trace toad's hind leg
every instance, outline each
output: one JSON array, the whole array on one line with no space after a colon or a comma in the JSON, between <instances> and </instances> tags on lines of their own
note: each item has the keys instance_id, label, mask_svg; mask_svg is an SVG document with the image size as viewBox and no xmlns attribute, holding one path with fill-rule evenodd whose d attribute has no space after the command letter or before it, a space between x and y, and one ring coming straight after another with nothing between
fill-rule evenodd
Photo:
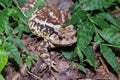
<instances>
[{"instance_id":1,"label":"toad's hind leg","mask_svg":"<svg viewBox=\"0 0 120 80\"><path fill-rule=\"evenodd\" d=\"M56 63L55 62L51 60L50 54L48 50L48 49L53 47L50 43L49 41L45 40L40 42L36 45L38 45L36 49L38 49L36 50L40 52L39 56L47 65L50 72L51 70L51 68L55 70L56 72L57 70L55 65ZM43 67L44 71L46 67Z\"/></svg>"}]
</instances>

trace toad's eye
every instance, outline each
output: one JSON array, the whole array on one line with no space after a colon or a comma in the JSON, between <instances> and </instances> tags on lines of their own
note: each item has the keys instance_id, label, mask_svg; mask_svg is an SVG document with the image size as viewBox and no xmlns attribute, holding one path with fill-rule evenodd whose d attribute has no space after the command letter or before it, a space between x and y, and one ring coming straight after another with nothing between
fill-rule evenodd
<instances>
[{"instance_id":1,"label":"toad's eye","mask_svg":"<svg viewBox=\"0 0 120 80\"><path fill-rule=\"evenodd\" d=\"M70 19L70 17L69 12L65 10L61 10L56 8L46 7L45 7L41 9L36 9L33 13L29 20L28 25L29 23L29 27L31 31L31 32L37 36L42 37L42 38L47 40L51 42L52 44L60 46L67 46L72 44L76 42L76 38L75 34L76 32L72 27L74 26L69 26L69 28L64 28L63 25L66 21Z\"/></svg>"},{"instance_id":2,"label":"toad's eye","mask_svg":"<svg viewBox=\"0 0 120 80\"><path fill-rule=\"evenodd\" d=\"M28 25L29 23L29 27L31 31L31 32L37 36L45 38L43 37L47 35L48 36L49 36L55 33L56 35L59 29L60 28L61 28L64 23L69 19L68 11L60 10L56 8L45 7L41 9L36 9L33 13L29 20L29 21Z\"/></svg>"}]
</instances>

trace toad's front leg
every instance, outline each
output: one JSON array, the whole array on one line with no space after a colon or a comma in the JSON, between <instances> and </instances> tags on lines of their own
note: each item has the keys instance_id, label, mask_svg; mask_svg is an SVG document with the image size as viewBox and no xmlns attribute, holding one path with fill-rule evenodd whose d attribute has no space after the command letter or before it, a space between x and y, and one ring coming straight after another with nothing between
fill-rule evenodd
<instances>
[{"instance_id":1,"label":"toad's front leg","mask_svg":"<svg viewBox=\"0 0 120 80\"><path fill-rule=\"evenodd\" d=\"M55 66L56 63L55 62L51 60L50 54L48 50L48 48L54 47L46 40L43 41L39 42L36 47L36 51L37 51L41 54L37 55L46 63L44 64L43 64L40 70L41 71L47 70L47 68L50 72L52 68L53 69L56 71L57 71L57 70ZM45 64L46 64L46 65L45 66Z\"/></svg>"}]
</instances>

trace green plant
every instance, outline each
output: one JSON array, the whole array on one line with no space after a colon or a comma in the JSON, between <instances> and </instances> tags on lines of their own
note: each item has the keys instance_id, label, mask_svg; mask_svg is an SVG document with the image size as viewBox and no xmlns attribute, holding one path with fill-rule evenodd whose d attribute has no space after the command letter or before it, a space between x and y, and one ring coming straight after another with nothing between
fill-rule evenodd
<instances>
[{"instance_id":1,"label":"green plant","mask_svg":"<svg viewBox=\"0 0 120 80\"><path fill-rule=\"evenodd\" d=\"M119 2L115 0L82 0L78 0L73 6L71 10L72 14L72 16L71 20L70 20L64 25L68 25L71 24L76 25L77 33L77 41L75 49L70 55L72 55L71 58L73 61L74 63L74 61L73 57L77 55L78 55L80 63L78 65L81 71L86 72L84 66L82 65L85 61L86 62L96 70L97 64L96 60L95 59L95 53L92 49L92 44L96 44L99 45L100 49L100 51L103 57L110 66L108 67L112 67L117 74L118 74L119 69L118 65L119 67L114 51L113 53L112 48L116 48L120 49L120 36L118 35L118 31L120 31L120 20L119 18L115 18L112 14L110 14L108 10L112 7L116 7ZM66 55L65 53L64 55Z\"/></svg>"},{"instance_id":2,"label":"green plant","mask_svg":"<svg viewBox=\"0 0 120 80\"><path fill-rule=\"evenodd\" d=\"M98 44L100 47L100 51L102 54L102 55L108 64L113 68L116 73L118 73L119 69L117 61L115 54L112 50L113 47L119 49L120 47L120 38L117 34L120 29L120 19L115 18L114 16L109 13L107 9L108 9L112 6L116 7L120 2L120 0L80 0L74 4L71 10L72 14L72 16L71 20L66 23L66 25L72 24L76 26L77 34L77 41L76 45L75 50L70 52L71 51L63 52L64 56L70 60L72 60L72 64L74 65L75 56L78 56L79 58L80 64L78 64L79 69L83 71L84 72L86 72L85 68L82 64L85 62L86 62L95 69L96 69L97 65L97 63L95 60L95 53L92 49L92 44ZM0 47L0 65L0 72L1 73L8 61L8 57L11 56L12 56L21 68L22 64L22 59L25 58L25 59L29 69L31 65L31 62L33 62L35 57L33 55L29 55L29 53L28 51L22 43L21 41L21 37L23 33L23 32L30 33L30 31L28 27L27 22L31 14L35 9L33 8L28 10L23 13L22 11L21 13L20 7L21 7L25 4L26 0L0 0ZM43 7L44 5L44 0L37 0L36 8L37 7ZM20 48L24 53L26 53L25 57L21 57L21 55L19 51ZM0 73L0 79L0 80L4 80L2 75ZM69 53L69 55L67 54L65 53Z\"/></svg>"},{"instance_id":3,"label":"green plant","mask_svg":"<svg viewBox=\"0 0 120 80\"><path fill-rule=\"evenodd\" d=\"M21 12L20 7L21 7L25 4L26 0L0 0L0 19L1 17L0 22L0 72L1 73L8 61L8 57L11 56L12 56L19 66L20 67L22 67L23 64L22 61L23 58L26 58L26 63L30 69L31 64L31 60L32 62L34 58L33 55L30 55L29 52L24 45L21 40L21 35L22 37L23 32L28 33L30 33L30 31L27 24L29 18L31 14L35 9L32 9L25 12L26 13ZM36 5L38 7L44 6L44 0L38 0L38 2L42 2ZM22 57L21 55L21 52L18 50L22 50L22 52L26 54L26 57ZM0 80L4 80L2 75L0 73L0 75Z\"/></svg>"}]
</instances>

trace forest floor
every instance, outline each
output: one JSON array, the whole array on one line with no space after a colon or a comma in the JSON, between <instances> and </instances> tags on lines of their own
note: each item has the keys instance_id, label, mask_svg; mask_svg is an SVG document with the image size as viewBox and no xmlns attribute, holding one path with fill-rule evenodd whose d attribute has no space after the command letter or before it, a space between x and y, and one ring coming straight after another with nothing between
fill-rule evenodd
<instances>
[{"instance_id":1,"label":"forest floor","mask_svg":"<svg viewBox=\"0 0 120 80\"><path fill-rule=\"evenodd\" d=\"M25 70L25 66L26 67L25 65L21 70L17 69L17 68L14 61L12 60L14 59L9 59L9 63L10 61L11 63L7 65L3 71L3 74L6 78L6 80L119 80L120 78L116 76L117 75L113 73L115 72L112 72L108 70L108 71L106 70L104 65L101 64L97 67L96 72L90 67L88 65L84 65L86 66L86 74L85 74L79 70L80 69L74 67L74 69L71 64L72 62L67 60L61 53L61 48L57 48L59 49L54 49L50 51L50 53L52 61L56 62L56 66L57 70L56 72L54 69L49 70L51 71L46 70L44 73L38 72L40 67L39 66L43 64L42 58L41 61L39 58L34 64L31 68L31 70L29 72ZM22 40L24 44L24 46L25 44L28 50L31 48L31 49L35 47L34 45L36 44L37 38L29 37L29 35L24 34L22 38ZM31 41L32 43L32 44L28 46L27 46ZM23 72L22 74L20 73Z\"/></svg>"},{"instance_id":2,"label":"forest floor","mask_svg":"<svg viewBox=\"0 0 120 80\"><path fill-rule=\"evenodd\" d=\"M110 71L112 70L106 69L106 63L103 62L103 64L99 64L99 65L96 70L95 72L91 67L86 64L85 63L86 73L81 72L78 68L74 67L70 64L73 62L67 60L62 54L61 52L62 48L56 48L58 49L53 49L49 51L52 61L56 62L55 67L56 65L57 71L53 70L55 69L48 70L50 71L46 70L44 70L46 71L42 73L38 71L40 67L39 66L44 63L43 62L42 59L37 59L33 64L30 70L25 70L26 66L25 64L23 68L19 70L17 66L16 68L17 65L14 65L15 61L13 59L9 58L9 62L12 62L10 64L8 63L4 70L3 70L2 74L5 76L6 80L120 80L120 77L116 76L116 74L113 74L115 73ZM22 39L21 39L23 43L27 48L32 53L31 49L34 49L36 42L38 41L42 41L40 40L42 39L38 40L38 38L34 37L30 37L29 35L25 34L23 34ZM102 58L101 61L104 61ZM118 60L119 62L119 57ZM98 61L100 60L99 58Z\"/></svg>"}]
</instances>

